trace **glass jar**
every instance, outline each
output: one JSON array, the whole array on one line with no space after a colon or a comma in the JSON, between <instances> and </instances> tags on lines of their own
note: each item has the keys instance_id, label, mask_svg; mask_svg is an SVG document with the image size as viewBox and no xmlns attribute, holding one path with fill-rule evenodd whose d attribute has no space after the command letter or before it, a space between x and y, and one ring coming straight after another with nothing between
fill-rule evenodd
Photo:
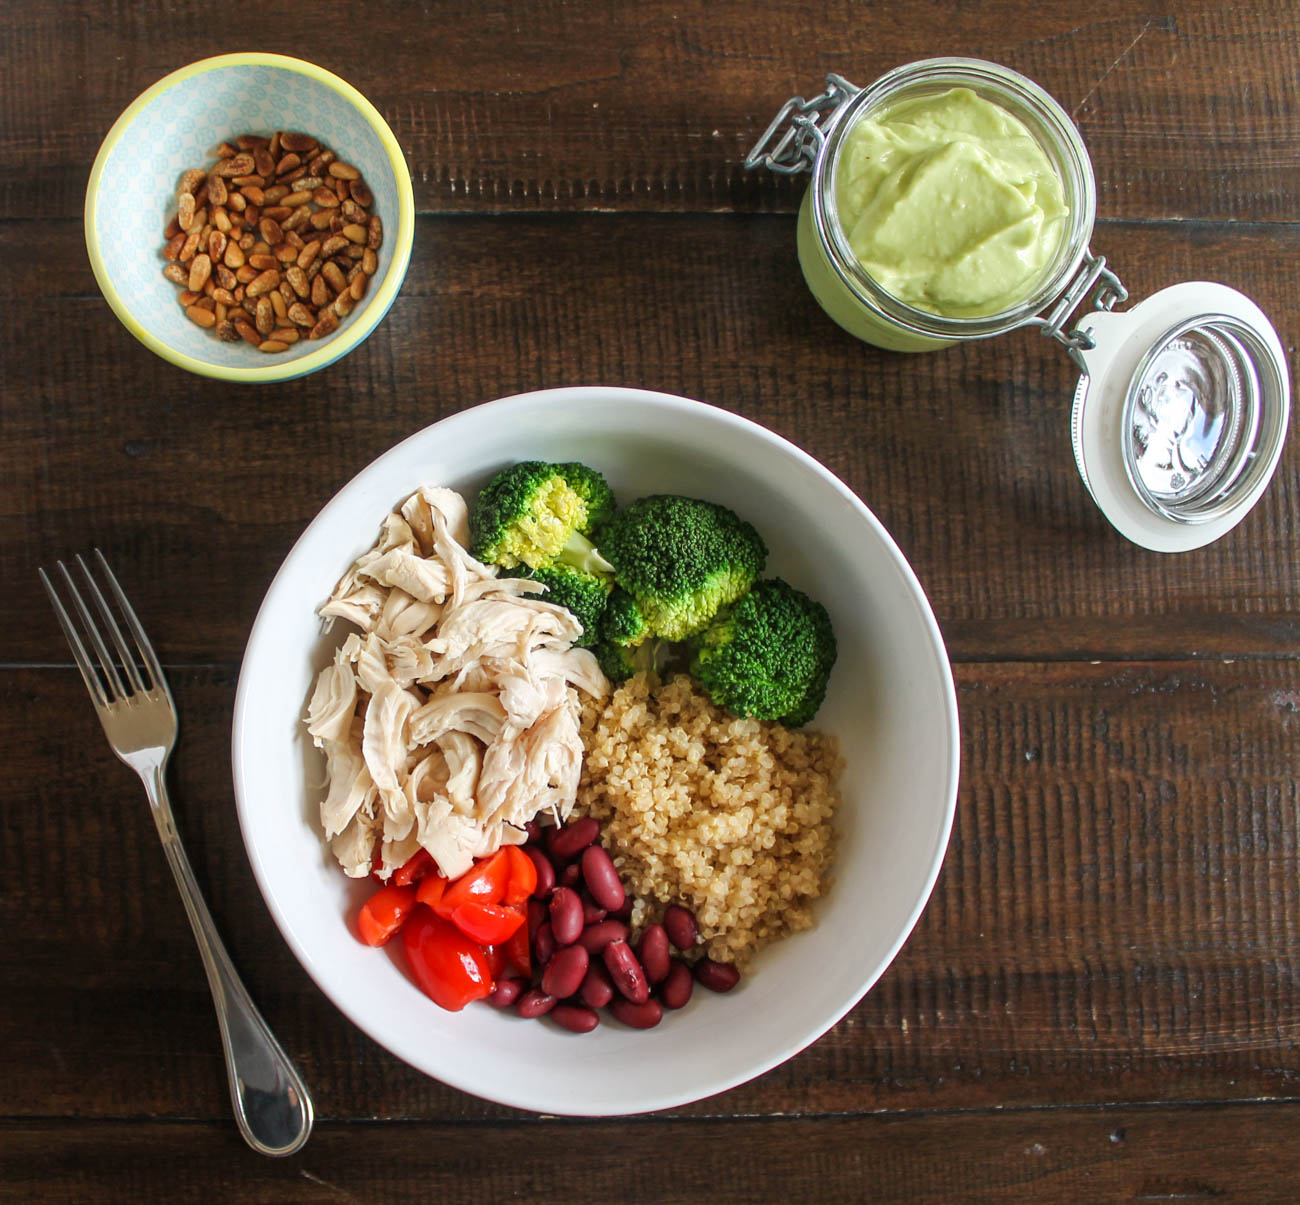
<instances>
[{"instance_id":1,"label":"glass jar","mask_svg":"<svg viewBox=\"0 0 1300 1205\"><path fill-rule=\"evenodd\" d=\"M1089 247L1097 211L1092 164L1077 129L1060 105L1034 82L998 64L967 58L937 58L901 66L863 90L832 74L821 96L787 100L744 163L785 174L813 173L796 226L799 258L809 289L830 318L859 339L889 350L920 353L1033 325L1065 346L1080 372L1070 426L1077 470L1090 494L1117 531L1144 548L1168 552L1196 549L1222 536L1244 518L1269 483L1280 457L1289 420L1290 378L1283 348L1268 318L1250 299L1221 283L1185 282L1169 286L1124 312L1111 312L1129 296L1117 277ZM915 308L888 292L858 261L838 212L837 176L848 140L857 123L911 99L937 95L962 87L1010 114L1028 131L1060 179L1069 218L1052 257L1007 308L981 317L954 317ZM1074 313L1090 300L1090 306L1077 321Z\"/></svg>"},{"instance_id":2,"label":"glass jar","mask_svg":"<svg viewBox=\"0 0 1300 1205\"><path fill-rule=\"evenodd\" d=\"M1034 82L1005 67L975 59L943 57L902 66L861 91L846 84L818 127L820 136L811 168L813 177L801 207L797 229L800 265L813 295L830 317L856 337L891 350L920 351L937 349L962 340L989 337L1023 325L1059 295L1083 261L1096 217L1096 191L1090 160L1076 127L1058 103ZM846 140L859 123L903 101L941 94L954 88L965 88L1002 109L1022 124L1038 144L1060 180L1070 215L1051 260L1010 308L982 317L950 317L912 307L886 291L857 261L837 209L838 179Z\"/></svg>"}]
</instances>

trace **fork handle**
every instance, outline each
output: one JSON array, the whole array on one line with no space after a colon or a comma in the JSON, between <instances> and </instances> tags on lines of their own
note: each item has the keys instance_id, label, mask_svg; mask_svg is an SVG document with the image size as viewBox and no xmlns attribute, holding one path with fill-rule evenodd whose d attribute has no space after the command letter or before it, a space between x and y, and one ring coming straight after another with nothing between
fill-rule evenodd
<instances>
[{"instance_id":1,"label":"fork handle","mask_svg":"<svg viewBox=\"0 0 1300 1205\"><path fill-rule=\"evenodd\" d=\"M177 831L166 790L165 762L142 776L158 832L186 910L203 961L218 1018L235 1117L243 1137L253 1149L271 1156L288 1155L300 1149L310 1134L314 1117L311 1099L298 1074L253 1003L222 942L197 883Z\"/></svg>"}]
</instances>

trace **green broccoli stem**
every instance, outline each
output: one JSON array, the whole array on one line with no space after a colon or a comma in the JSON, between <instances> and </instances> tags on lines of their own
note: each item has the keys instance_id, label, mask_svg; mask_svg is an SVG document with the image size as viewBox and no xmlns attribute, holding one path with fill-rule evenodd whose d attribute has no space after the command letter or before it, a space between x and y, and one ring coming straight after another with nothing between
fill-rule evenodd
<instances>
[{"instance_id":1,"label":"green broccoli stem","mask_svg":"<svg viewBox=\"0 0 1300 1205\"><path fill-rule=\"evenodd\" d=\"M599 573L614 574L615 567L607 561L587 538L575 530L570 535L564 546L556 556L556 561L573 567L587 573L595 574Z\"/></svg>"}]
</instances>

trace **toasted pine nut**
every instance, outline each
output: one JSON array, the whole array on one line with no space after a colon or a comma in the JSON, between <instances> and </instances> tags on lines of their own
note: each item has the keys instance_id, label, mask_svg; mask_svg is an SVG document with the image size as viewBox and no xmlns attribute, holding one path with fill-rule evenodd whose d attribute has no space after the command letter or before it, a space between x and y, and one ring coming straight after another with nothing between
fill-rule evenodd
<instances>
[{"instance_id":1,"label":"toasted pine nut","mask_svg":"<svg viewBox=\"0 0 1300 1205\"><path fill-rule=\"evenodd\" d=\"M265 337L269 336L275 325L274 316L270 299L264 296L257 299L255 314L255 325L259 333Z\"/></svg>"},{"instance_id":2,"label":"toasted pine nut","mask_svg":"<svg viewBox=\"0 0 1300 1205\"><path fill-rule=\"evenodd\" d=\"M268 269L257 275L248 285L247 295L256 298L276 287L280 281L280 272L275 269Z\"/></svg>"},{"instance_id":3,"label":"toasted pine nut","mask_svg":"<svg viewBox=\"0 0 1300 1205\"><path fill-rule=\"evenodd\" d=\"M188 284L190 291L201 291L211 275L212 265L210 256L206 253L196 254L190 265Z\"/></svg>"},{"instance_id":4,"label":"toasted pine nut","mask_svg":"<svg viewBox=\"0 0 1300 1205\"><path fill-rule=\"evenodd\" d=\"M163 237L164 277L179 287L178 299L190 320L228 342L243 340L269 354L286 350L303 334L316 340L330 335L367 294L371 276L377 273L383 223L368 210L375 200L359 169L303 132L277 131L270 137L245 133L217 146L213 165L180 173L175 214L168 222Z\"/></svg>"},{"instance_id":5,"label":"toasted pine nut","mask_svg":"<svg viewBox=\"0 0 1300 1205\"><path fill-rule=\"evenodd\" d=\"M337 315L331 310L324 311L319 320L309 333L308 337L312 339L321 338L331 333L338 328L339 322Z\"/></svg>"}]
</instances>

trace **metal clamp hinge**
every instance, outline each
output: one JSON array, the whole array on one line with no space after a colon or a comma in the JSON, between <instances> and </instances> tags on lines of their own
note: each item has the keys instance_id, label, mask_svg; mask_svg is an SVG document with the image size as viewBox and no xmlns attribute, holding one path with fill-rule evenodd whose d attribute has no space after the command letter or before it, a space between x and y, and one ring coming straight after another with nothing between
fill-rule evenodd
<instances>
[{"instance_id":1,"label":"metal clamp hinge","mask_svg":"<svg viewBox=\"0 0 1300 1205\"><path fill-rule=\"evenodd\" d=\"M1092 255L1090 248L1085 254L1081 268L1048 314L1031 319L1029 324L1039 326L1041 334L1055 339L1066 347L1072 359L1083 369L1082 352L1089 350L1095 345L1089 334L1077 327L1067 332L1065 327L1075 310L1092 294L1091 310L1111 311L1115 305L1127 300L1128 292L1114 272L1107 268L1105 257Z\"/></svg>"},{"instance_id":2,"label":"metal clamp hinge","mask_svg":"<svg viewBox=\"0 0 1300 1205\"><path fill-rule=\"evenodd\" d=\"M811 171L835 114L861 90L838 75L830 74L827 78L827 90L809 101L796 96L786 102L745 159L744 166L748 171L764 166L777 173L790 175ZM779 139L771 149L766 149L779 132Z\"/></svg>"}]
</instances>

